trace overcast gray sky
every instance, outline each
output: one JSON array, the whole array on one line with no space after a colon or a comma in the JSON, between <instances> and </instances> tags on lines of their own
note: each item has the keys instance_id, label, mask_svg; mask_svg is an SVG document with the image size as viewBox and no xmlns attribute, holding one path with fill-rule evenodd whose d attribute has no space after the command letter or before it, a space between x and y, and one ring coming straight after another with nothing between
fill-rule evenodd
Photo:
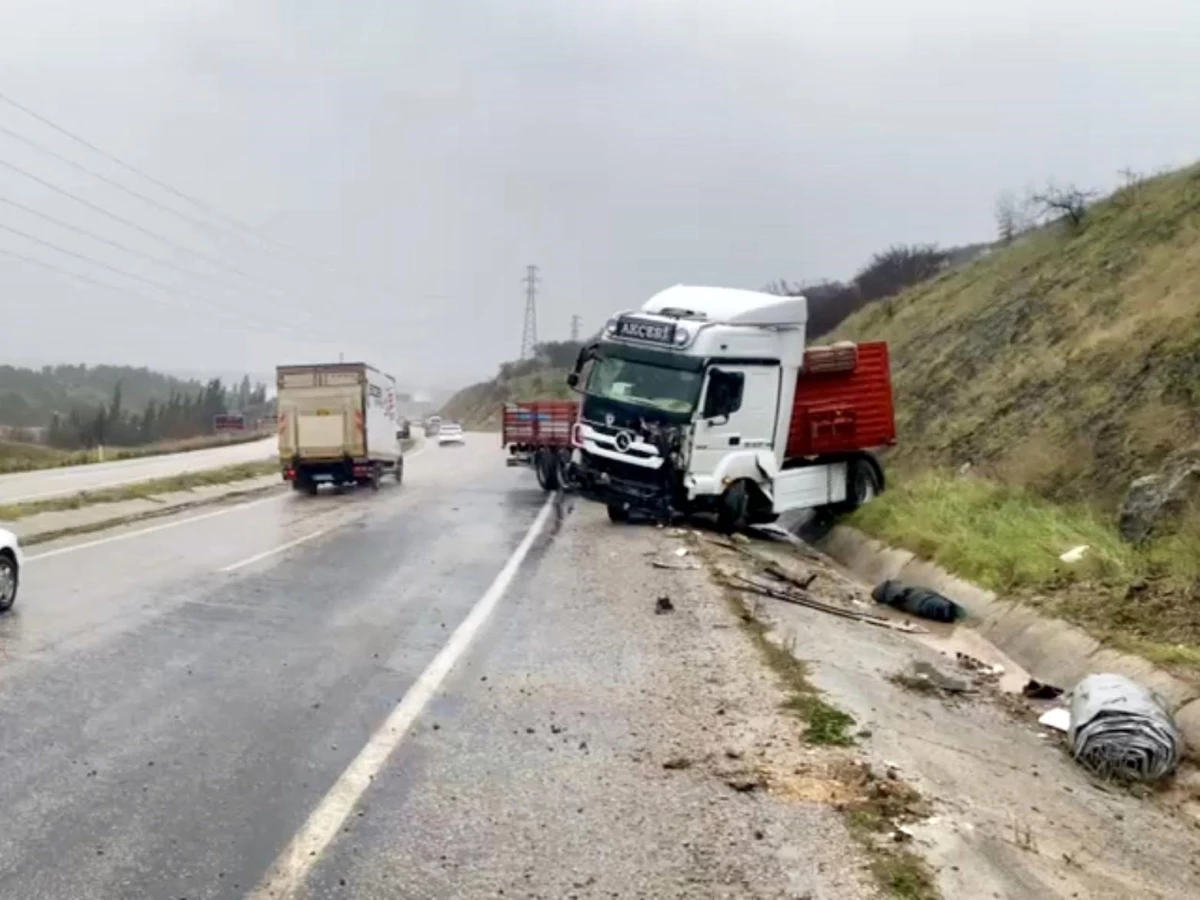
<instances>
[{"instance_id":1,"label":"overcast gray sky","mask_svg":"<svg viewBox=\"0 0 1200 900\"><path fill-rule=\"evenodd\" d=\"M0 126L188 215L176 216L109 186L0 131L0 249L123 288L112 291L0 254L0 358L9 361L106 361L192 369L270 371L277 362L365 356L408 380L454 385L486 375L520 349L524 265L542 266L539 337L565 339L573 313L594 329L611 313L677 281L758 288L770 280L847 276L874 251L894 242L964 243L991 237L994 196L1051 177L1089 187L1109 187L1122 167L1146 170L1191 162L1200 147L1200 9L1194 0L1143 0L1137 4L1017 0L721 0L63 0L6 0L0 30L0 92L255 231L250 235L134 175L0 101ZM88 207L9 166L84 198ZM57 246L119 270L66 255Z\"/></svg>"}]
</instances>

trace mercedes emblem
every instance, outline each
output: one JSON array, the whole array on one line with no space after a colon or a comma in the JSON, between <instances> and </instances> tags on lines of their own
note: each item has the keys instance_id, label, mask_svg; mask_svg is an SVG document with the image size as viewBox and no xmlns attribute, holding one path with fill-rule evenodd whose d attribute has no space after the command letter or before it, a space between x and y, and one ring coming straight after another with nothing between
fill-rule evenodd
<instances>
[{"instance_id":1,"label":"mercedes emblem","mask_svg":"<svg viewBox=\"0 0 1200 900\"><path fill-rule=\"evenodd\" d=\"M623 452L628 452L634 437L630 432L622 431L617 434L615 438L615 445L618 451Z\"/></svg>"}]
</instances>

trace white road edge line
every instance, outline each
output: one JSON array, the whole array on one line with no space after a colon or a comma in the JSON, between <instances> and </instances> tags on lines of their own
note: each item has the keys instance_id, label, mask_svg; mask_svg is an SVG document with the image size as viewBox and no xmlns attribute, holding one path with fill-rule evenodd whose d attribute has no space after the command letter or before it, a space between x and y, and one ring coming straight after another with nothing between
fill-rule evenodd
<instances>
[{"instance_id":1,"label":"white road edge line","mask_svg":"<svg viewBox=\"0 0 1200 900\"><path fill-rule=\"evenodd\" d=\"M290 900L352 812L356 805L458 661L462 657L505 593L549 517L554 503L548 499L524 537L486 591L453 633L448 641L405 694L350 764L334 783L268 871L262 882L247 896L249 900Z\"/></svg>"},{"instance_id":2,"label":"white road edge line","mask_svg":"<svg viewBox=\"0 0 1200 900\"><path fill-rule=\"evenodd\" d=\"M331 526L297 538L255 555L219 569L220 573L229 573L248 566L328 533L338 526Z\"/></svg>"},{"instance_id":3,"label":"white road edge line","mask_svg":"<svg viewBox=\"0 0 1200 900\"><path fill-rule=\"evenodd\" d=\"M214 518L234 512L241 511L272 502L277 502L289 495L281 494L224 508L204 514L191 516L150 527L123 533L55 549L25 557L26 563L49 558L77 551L150 534Z\"/></svg>"}]
</instances>

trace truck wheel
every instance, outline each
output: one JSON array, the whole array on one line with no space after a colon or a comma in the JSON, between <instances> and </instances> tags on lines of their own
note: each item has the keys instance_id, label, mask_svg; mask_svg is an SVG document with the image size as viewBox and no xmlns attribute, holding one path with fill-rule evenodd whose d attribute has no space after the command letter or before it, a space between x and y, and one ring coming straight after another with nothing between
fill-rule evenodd
<instances>
[{"instance_id":1,"label":"truck wheel","mask_svg":"<svg viewBox=\"0 0 1200 900\"><path fill-rule=\"evenodd\" d=\"M310 478L304 478L302 484L302 489L310 496L316 496L318 493L319 487L317 483Z\"/></svg>"},{"instance_id":2,"label":"truck wheel","mask_svg":"<svg viewBox=\"0 0 1200 900\"><path fill-rule=\"evenodd\" d=\"M607 505L607 514L611 522L620 524L628 522L630 518L628 508L623 504L611 503Z\"/></svg>"},{"instance_id":3,"label":"truck wheel","mask_svg":"<svg viewBox=\"0 0 1200 900\"><path fill-rule=\"evenodd\" d=\"M849 465L847 491L848 495L840 511L847 513L852 512L875 498L879 492L879 483L878 476L873 465L867 460L860 459L852 461Z\"/></svg>"},{"instance_id":4,"label":"truck wheel","mask_svg":"<svg viewBox=\"0 0 1200 900\"><path fill-rule=\"evenodd\" d=\"M558 466L555 454L549 451L542 450L537 453L535 464L537 469L539 485L547 492L554 492L559 487Z\"/></svg>"},{"instance_id":5,"label":"truck wheel","mask_svg":"<svg viewBox=\"0 0 1200 900\"><path fill-rule=\"evenodd\" d=\"M749 496L746 480L739 480L730 485L721 496L718 506L717 514L719 530L727 534L731 534L744 529L748 525Z\"/></svg>"},{"instance_id":6,"label":"truck wheel","mask_svg":"<svg viewBox=\"0 0 1200 900\"><path fill-rule=\"evenodd\" d=\"M403 457L397 461L394 472L395 481L398 485L403 482L404 466Z\"/></svg>"},{"instance_id":7,"label":"truck wheel","mask_svg":"<svg viewBox=\"0 0 1200 900\"><path fill-rule=\"evenodd\" d=\"M377 463L372 468L369 480L369 485L373 491L377 491L380 489L382 478L382 466Z\"/></svg>"},{"instance_id":8,"label":"truck wheel","mask_svg":"<svg viewBox=\"0 0 1200 900\"><path fill-rule=\"evenodd\" d=\"M568 491L576 489L578 485L571 468L571 456L570 451L562 450L556 454L557 477L558 483L563 489Z\"/></svg>"}]
</instances>

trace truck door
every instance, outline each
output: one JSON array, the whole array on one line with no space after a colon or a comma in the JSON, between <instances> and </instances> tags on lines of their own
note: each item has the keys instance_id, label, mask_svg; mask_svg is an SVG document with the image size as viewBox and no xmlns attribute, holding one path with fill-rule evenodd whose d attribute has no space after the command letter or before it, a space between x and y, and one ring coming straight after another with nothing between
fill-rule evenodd
<instances>
[{"instance_id":1,"label":"truck door","mask_svg":"<svg viewBox=\"0 0 1200 900\"><path fill-rule=\"evenodd\" d=\"M777 365L722 365L716 362L708 371L697 422L690 467L691 473L699 476L712 475L726 455L743 450L769 449L773 447L779 389L780 369Z\"/></svg>"}]
</instances>

